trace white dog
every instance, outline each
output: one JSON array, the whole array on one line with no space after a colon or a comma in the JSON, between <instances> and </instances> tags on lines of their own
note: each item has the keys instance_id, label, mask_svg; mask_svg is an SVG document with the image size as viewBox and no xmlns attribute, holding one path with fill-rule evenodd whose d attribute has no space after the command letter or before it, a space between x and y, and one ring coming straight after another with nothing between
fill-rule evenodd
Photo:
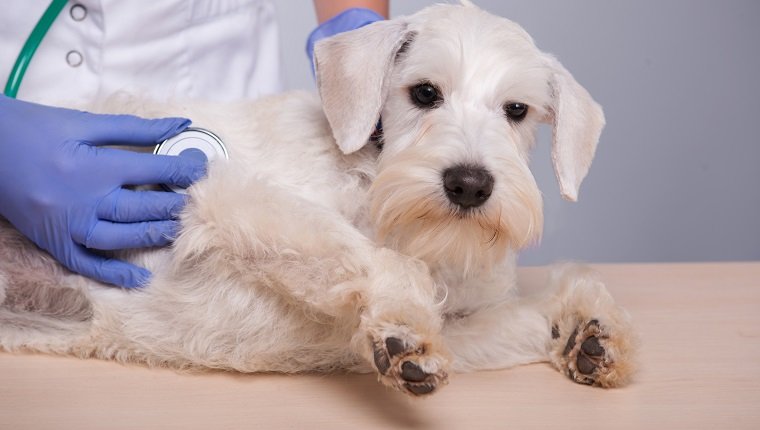
<instances>
[{"instance_id":1,"label":"white dog","mask_svg":"<svg viewBox=\"0 0 760 430\"><path fill-rule=\"evenodd\" d=\"M571 265L556 269L549 295L528 300L516 296L515 251L539 238L542 226L542 197L527 165L536 126L542 120L554 125L553 161L563 197L574 200L591 163L604 120L601 108L555 59L539 51L528 34L516 24L465 3L461 5L435 5L410 16L377 23L318 43L316 57L320 101L308 93L291 93L254 103L217 106L133 106L137 115L181 114L222 135L233 161L213 164L207 178L190 188L191 200L182 216L183 229L172 248L120 255L153 271L152 284L138 291L115 290L66 271L4 223L0 232L0 346L6 350L30 350L183 368L224 368L243 372L374 371L384 384L413 395L426 395L447 383L447 372L502 368L545 360L577 382L611 388L626 383L632 373L633 338L628 318L589 271ZM383 145L367 143L382 117Z\"/></svg>"}]
</instances>

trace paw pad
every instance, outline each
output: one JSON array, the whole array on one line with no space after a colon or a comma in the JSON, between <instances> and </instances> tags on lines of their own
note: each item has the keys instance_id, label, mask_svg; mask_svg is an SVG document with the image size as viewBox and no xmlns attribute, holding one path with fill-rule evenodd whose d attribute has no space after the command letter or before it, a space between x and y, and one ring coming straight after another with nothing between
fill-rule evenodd
<instances>
[{"instance_id":1,"label":"paw pad","mask_svg":"<svg viewBox=\"0 0 760 430\"><path fill-rule=\"evenodd\" d=\"M597 337L588 337L582 344L577 356L576 366L579 372L585 375L591 375L599 365L598 360L602 358L605 352L604 348L600 345Z\"/></svg>"},{"instance_id":2,"label":"paw pad","mask_svg":"<svg viewBox=\"0 0 760 430\"><path fill-rule=\"evenodd\" d=\"M563 353L567 360L567 369L568 375L573 381L584 384L591 385L595 385L597 381L598 373L607 370L608 364L606 358L606 351L600 340L601 332L598 320L590 320L587 324L576 327L567 340ZM576 346L580 341L580 347Z\"/></svg>"},{"instance_id":3,"label":"paw pad","mask_svg":"<svg viewBox=\"0 0 760 430\"><path fill-rule=\"evenodd\" d=\"M402 365L402 371L401 375L403 379L409 382L423 382L427 378L427 374L417 365L410 361L405 361Z\"/></svg>"},{"instance_id":4,"label":"paw pad","mask_svg":"<svg viewBox=\"0 0 760 430\"><path fill-rule=\"evenodd\" d=\"M388 337L382 342L373 342L373 355L375 366L380 374L387 378L391 385L418 396L430 394L439 386L446 383L447 375L442 369L431 373L426 372L420 364L419 360L423 359L425 348L412 346L395 337Z\"/></svg>"}]
</instances>

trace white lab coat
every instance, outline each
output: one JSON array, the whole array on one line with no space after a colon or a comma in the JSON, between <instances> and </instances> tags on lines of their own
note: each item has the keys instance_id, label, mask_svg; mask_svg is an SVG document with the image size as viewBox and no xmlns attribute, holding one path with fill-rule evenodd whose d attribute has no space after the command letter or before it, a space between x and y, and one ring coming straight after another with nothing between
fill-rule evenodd
<instances>
[{"instance_id":1,"label":"white lab coat","mask_svg":"<svg viewBox=\"0 0 760 430\"><path fill-rule=\"evenodd\" d=\"M49 104L80 104L99 99L120 91L143 95L156 100L175 99L233 100L254 98L281 90L278 36L274 6L269 0L78 0L69 2L59 15L35 54L18 92L18 99ZM16 0L3 3L3 12L0 16L0 77L3 88L19 52L31 31L49 4L49 0Z\"/></svg>"}]
</instances>

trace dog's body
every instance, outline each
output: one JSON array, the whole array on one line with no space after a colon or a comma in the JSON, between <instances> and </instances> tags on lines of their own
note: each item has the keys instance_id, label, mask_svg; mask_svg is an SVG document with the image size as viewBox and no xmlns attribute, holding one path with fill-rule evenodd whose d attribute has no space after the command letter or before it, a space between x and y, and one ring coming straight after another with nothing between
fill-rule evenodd
<instances>
[{"instance_id":1,"label":"dog's body","mask_svg":"<svg viewBox=\"0 0 760 430\"><path fill-rule=\"evenodd\" d=\"M555 125L554 161L563 194L573 200L589 166L603 121L600 108L555 60L539 52L519 26L470 6L434 6L407 18L379 23L326 41L317 47L317 70L322 101L307 93L292 93L253 103L219 106L132 106L142 116L185 115L222 135L233 161L212 165L208 176L190 189L191 200L182 216L182 231L171 249L134 252L121 255L153 271L152 284L136 292L110 289L64 270L5 224L0 230L0 347L10 350L24 349L186 368L207 367L244 371L377 371L383 383L415 395L428 394L447 381L447 372L508 367L528 362L549 361L575 381L609 387L626 383L632 371L632 341L628 320L598 281L584 269L565 265L556 272L550 294L528 300L516 296L514 251L539 237L542 218L540 194L526 165L536 124L545 119ZM382 112L384 143L382 150L366 142Z\"/></svg>"}]
</instances>

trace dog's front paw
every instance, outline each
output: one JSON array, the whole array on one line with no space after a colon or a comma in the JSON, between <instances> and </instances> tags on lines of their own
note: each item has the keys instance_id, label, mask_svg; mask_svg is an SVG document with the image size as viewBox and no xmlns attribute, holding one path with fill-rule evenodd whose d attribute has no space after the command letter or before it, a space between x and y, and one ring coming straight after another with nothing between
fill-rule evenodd
<instances>
[{"instance_id":1,"label":"dog's front paw","mask_svg":"<svg viewBox=\"0 0 760 430\"><path fill-rule=\"evenodd\" d=\"M416 342L409 336L398 335L399 337L391 336L383 338L370 339L373 351L373 361L383 383L415 396L424 396L432 393L444 385L448 383L448 374L444 369L449 361L441 354L435 351L433 344L428 342Z\"/></svg>"}]
</instances>

